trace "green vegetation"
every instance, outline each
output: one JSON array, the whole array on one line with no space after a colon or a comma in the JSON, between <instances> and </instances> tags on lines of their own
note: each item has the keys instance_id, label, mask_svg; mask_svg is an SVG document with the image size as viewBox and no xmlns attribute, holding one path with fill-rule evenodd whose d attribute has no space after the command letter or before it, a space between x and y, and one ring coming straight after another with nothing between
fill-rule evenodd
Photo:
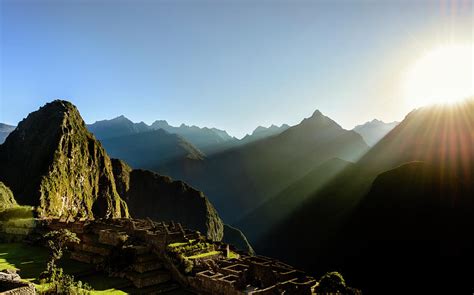
<instances>
[{"instance_id":1,"label":"green vegetation","mask_svg":"<svg viewBox=\"0 0 474 295\"><path fill-rule=\"evenodd\" d=\"M34 214L33 213L33 207L29 206L13 206L13 207L2 209L0 209L0 221L9 221L21 219L32 219Z\"/></svg>"},{"instance_id":2,"label":"green vegetation","mask_svg":"<svg viewBox=\"0 0 474 295\"><path fill-rule=\"evenodd\" d=\"M45 292L50 288L50 284L45 282L41 283L39 279L40 275L45 269L48 261L49 255L48 249L43 247L27 245L20 243L0 243L0 270L7 269L15 269L24 280L34 283L39 292ZM76 277L80 277L81 281L91 286L93 290L89 292L92 294L119 295L128 293L120 290L129 283L125 279L117 278L109 278L106 274L95 271L93 266L68 259L67 255L57 263L66 273L74 275Z\"/></svg>"},{"instance_id":3,"label":"green vegetation","mask_svg":"<svg viewBox=\"0 0 474 295\"><path fill-rule=\"evenodd\" d=\"M1 210L12 207L17 205L17 204L14 198L13 194L10 189L1 182L0 183L0 210Z\"/></svg>"},{"instance_id":4,"label":"green vegetation","mask_svg":"<svg viewBox=\"0 0 474 295\"><path fill-rule=\"evenodd\" d=\"M353 288L347 286L345 281L342 275L338 272L330 272L323 275L318 285L315 290L317 294L337 294L348 295L359 294L359 291Z\"/></svg>"},{"instance_id":5,"label":"green vegetation","mask_svg":"<svg viewBox=\"0 0 474 295\"><path fill-rule=\"evenodd\" d=\"M212 251L208 252L195 255L189 256L185 257L187 258L190 259L197 259L206 257L216 255L222 253L219 251Z\"/></svg>"}]
</instances>

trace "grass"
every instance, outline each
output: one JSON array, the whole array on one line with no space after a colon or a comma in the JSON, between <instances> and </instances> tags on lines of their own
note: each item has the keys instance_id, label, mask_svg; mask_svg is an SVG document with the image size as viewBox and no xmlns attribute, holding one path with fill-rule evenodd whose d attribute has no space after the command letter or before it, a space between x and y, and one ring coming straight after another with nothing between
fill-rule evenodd
<instances>
[{"instance_id":1,"label":"grass","mask_svg":"<svg viewBox=\"0 0 474 295\"><path fill-rule=\"evenodd\" d=\"M0 244L0 270L9 269L16 269L22 278L35 284L38 290L44 290L48 285L41 285L38 279L40 273L44 271L49 254L48 250L42 247L26 245L21 243L7 243L5 244ZM118 278L110 278L104 274L93 272L93 266L87 264L74 261L66 258L60 264L66 273L73 275L78 279L91 285L94 290L91 294L104 294L113 295L128 294L120 290L120 286L125 286L128 281Z\"/></svg>"},{"instance_id":2,"label":"grass","mask_svg":"<svg viewBox=\"0 0 474 295\"><path fill-rule=\"evenodd\" d=\"M206 257L219 254L222 252L218 251L210 251L212 252L208 252L195 255L187 257L185 258L192 259L197 259Z\"/></svg>"}]
</instances>

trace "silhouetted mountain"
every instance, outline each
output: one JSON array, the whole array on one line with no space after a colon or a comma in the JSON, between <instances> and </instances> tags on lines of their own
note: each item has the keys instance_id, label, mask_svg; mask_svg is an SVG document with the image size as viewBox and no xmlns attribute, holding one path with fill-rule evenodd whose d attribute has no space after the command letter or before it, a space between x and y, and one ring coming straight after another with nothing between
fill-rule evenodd
<instances>
[{"instance_id":1,"label":"silhouetted mountain","mask_svg":"<svg viewBox=\"0 0 474 295\"><path fill-rule=\"evenodd\" d=\"M315 272L325 269L340 269L356 286L378 293L400 293L401 288L415 292L431 290L452 293L464 293L468 289L467 278L472 276L472 271L465 267L473 258L462 248L471 249L473 240L472 235L466 232L472 227L474 168L474 99L459 105L426 107L414 111L353 166L348 167L316 193L303 202L297 210L285 217L281 223L277 224L254 245L257 252L275 256ZM396 168L411 161L422 161L427 164L413 164ZM403 274L404 284L399 285L398 274ZM378 178L378 174L394 169ZM438 284L428 284L430 278ZM306 253L312 253L310 259Z\"/></svg>"},{"instance_id":2,"label":"silhouetted mountain","mask_svg":"<svg viewBox=\"0 0 474 295\"><path fill-rule=\"evenodd\" d=\"M152 168L173 160L182 161L191 160L200 160L204 158L204 154L191 144L181 137L175 134L171 134L161 129L106 139L101 140L102 144L110 155L115 158L119 158L124 160L135 168Z\"/></svg>"},{"instance_id":3,"label":"silhouetted mountain","mask_svg":"<svg viewBox=\"0 0 474 295\"><path fill-rule=\"evenodd\" d=\"M128 215L126 206L116 191L110 160L101 145L87 129L76 107L65 101L56 100L43 106L39 110L28 115L8 137L4 144L0 145L0 179L13 191L16 201L22 205L32 205L38 207L39 216L119 217Z\"/></svg>"},{"instance_id":4,"label":"silhouetted mountain","mask_svg":"<svg viewBox=\"0 0 474 295\"><path fill-rule=\"evenodd\" d=\"M225 243L230 244L237 248L239 250L244 251L251 254L255 254L253 249L247 239L245 235L238 229L229 225L225 224L224 225L224 236L222 241Z\"/></svg>"},{"instance_id":5,"label":"silhouetted mountain","mask_svg":"<svg viewBox=\"0 0 474 295\"><path fill-rule=\"evenodd\" d=\"M204 191L210 198L225 220L229 222L235 222L262 204L269 198L277 194L289 185L306 175L315 167L332 158L337 157L347 160L357 160L368 148L361 136L354 132L342 129L338 124L316 111L313 116L304 120L298 125L290 128L280 134L210 156L204 162L185 165L172 163L155 168L154 170L182 179Z\"/></svg>"},{"instance_id":6,"label":"silhouetted mountain","mask_svg":"<svg viewBox=\"0 0 474 295\"><path fill-rule=\"evenodd\" d=\"M219 241L223 238L224 232L224 226L217 212L202 192L197 191L181 181L174 181L168 177L159 175L150 171L140 170L133 170L126 164L122 161L113 159L112 163L118 190L120 195L125 199L129 207L131 216L138 218L149 218L162 221L172 221L179 222L188 227L194 229L199 230L213 240Z\"/></svg>"},{"instance_id":7,"label":"silhouetted mountain","mask_svg":"<svg viewBox=\"0 0 474 295\"><path fill-rule=\"evenodd\" d=\"M130 135L148 131L152 130L149 126L142 122L140 123L135 123L131 121L123 115L110 120L101 120L87 126L90 131L95 135L97 139L101 140Z\"/></svg>"},{"instance_id":8,"label":"silhouetted mountain","mask_svg":"<svg viewBox=\"0 0 474 295\"><path fill-rule=\"evenodd\" d=\"M2 144L10 133L16 128L13 126L1 123L0 124L0 144Z\"/></svg>"},{"instance_id":9,"label":"silhouetted mountain","mask_svg":"<svg viewBox=\"0 0 474 295\"><path fill-rule=\"evenodd\" d=\"M386 123L379 120L374 119L374 120L361 125L356 126L353 130L358 133L363 137L367 144L373 146L379 142L383 137L399 124L399 122Z\"/></svg>"},{"instance_id":10,"label":"silhouetted mountain","mask_svg":"<svg viewBox=\"0 0 474 295\"><path fill-rule=\"evenodd\" d=\"M218 146L229 142L236 141L236 139L228 135L226 131L213 128L208 128L206 127L202 128L195 126L189 126L182 124L178 127L171 126L166 122L168 121L160 120L154 122L151 126L152 129L162 129L170 133L179 135L200 149L204 151L213 150L217 148Z\"/></svg>"},{"instance_id":11,"label":"silhouetted mountain","mask_svg":"<svg viewBox=\"0 0 474 295\"><path fill-rule=\"evenodd\" d=\"M253 131L251 135L246 135L245 137L240 140L240 144L244 144L259 140L268 137L277 135L290 128L290 126L286 124L284 124L279 127L275 125L271 125L269 128L265 127L259 126Z\"/></svg>"}]
</instances>

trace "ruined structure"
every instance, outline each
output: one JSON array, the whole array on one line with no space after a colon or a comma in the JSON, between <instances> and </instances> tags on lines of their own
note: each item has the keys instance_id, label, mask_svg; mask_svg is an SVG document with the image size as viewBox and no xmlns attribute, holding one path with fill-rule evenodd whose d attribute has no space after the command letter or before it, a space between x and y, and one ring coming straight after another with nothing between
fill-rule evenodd
<instances>
[{"instance_id":1,"label":"ruined structure","mask_svg":"<svg viewBox=\"0 0 474 295\"><path fill-rule=\"evenodd\" d=\"M200 233L183 227L178 223L155 222L150 220L122 219L66 222L65 220L53 219L45 221L45 227L49 230L65 228L75 232L81 240L80 244L71 246L71 258L79 261L93 264L106 271L112 276L124 277L130 280L134 286L146 293L152 293L152 290L164 290L181 287L200 294L262 294L313 294L317 283L315 279L292 267L276 260L261 256L250 256L244 252L240 252L230 245L209 240Z\"/></svg>"},{"instance_id":2,"label":"ruined structure","mask_svg":"<svg viewBox=\"0 0 474 295\"><path fill-rule=\"evenodd\" d=\"M22 281L20 276L16 272L12 270L5 270L0 272L0 295L32 295L36 294L34 284Z\"/></svg>"}]
</instances>

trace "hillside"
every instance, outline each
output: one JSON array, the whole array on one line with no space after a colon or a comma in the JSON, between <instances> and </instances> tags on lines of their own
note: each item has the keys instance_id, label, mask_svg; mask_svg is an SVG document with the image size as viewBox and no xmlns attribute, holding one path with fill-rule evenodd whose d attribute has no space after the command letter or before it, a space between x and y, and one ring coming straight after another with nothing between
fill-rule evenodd
<instances>
[{"instance_id":1,"label":"hillside","mask_svg":"<svg viewBox=\"0 0 474 295\"><path fill-rule=\"evenodd\" d=\"M5 140L8 135L16 128L13 126L1 123L0 124L0 144L2 144Z\"/></svg>"},{"instance_id":2,"label":"hillside","mask_svg":"<svg viewBox=\"0 0 474 295\"><path fill-rule=\"evenodd\" d=\"M419 225L425 226L423 233L429 228L433 231L441 230L436 218L424 219L427 213L421 204L433 204L426 200L433 197L435 201L438 195L455 196L449 199L453 204L457 198L474 195L472 189L474 166L474 137L472 132L474 125L474 104L472 100L460 105L426 107L412 112L382 140L353 166L347 168L315 194L311 196L296 210L254 244L257 252L273 255L307 269L339 269L366 284L373 274L372 269L377 269L382 274L388 273L386 279L395 284L390 262L379 264L375 267L359 268L369 262L362 257L357 263L349 263L346 257L356 245L358 239L362 239L361 246L376 236L364 235L360 232L370 228L369 224L379 224L378 231L386 230L388 224L369 216L364 225L356 226L355 217L367 198L371 201L375 194L380 195L379 203L367 202L373 213L377 212L396 223L406 218L405 228L413 228L413 231L398 231L398 238L402 241L412 241L413 233L421 234ZM443 174L442 183L453 185L430 188L429 193L420 193L427 184L427 177L419 177L417 168L406 167L384 175L376 181L370 194L372 184L379 174L412 161L422 161L434 168L431 177ZM410 248L391 249L391 245L383 244L375 253L385 253L384 259L388 259L387 255L395 257L412 257L413 259L400 260L415 266L416 271L430 273L430 264L416 263ZM445 240L443 236L431 235L422 242L437 245ZM439 215L450 210L450 204L445 200L439 204ZM376 188L381 179L391 185L381 189ZM400 199L396 202L390 203L383 199L385 195ZM459 206L452 213L461 217L465 215ZM473 212L469 202L462 202L468 212ZM435 253L431 252L433 262L442 258ZM347 232L354 232L353 239L345 239ZM416 280L414 272L409 274L413 276L404 280ZM471 244L472 238L465 234L466 241ZM386 293L387 289L378 289L376 293ZM309 251L314 254L310 260L306 254ZM292 243L296 239L300 241L297 245ZM454 283L455 279L446 281ZM387 229L388 235L393 233ZM447 272L439 272L447 276ZM391 181L385 179L394 177ZM347 225L353 224L356 228Z\"/></svg>"},{"instance_id":3,"label":"hillside","mask_svg":"<svg viewBox=\"0 0 474 295\"><path fill-rule=\"evenodd\" d=\"M131 216L138 218L149 218L161 221L172 221L179 222L190 228L198 230L203 233L209 238L216 241L222 240L224 233L224 226L217 212L207 198L200 192L190 187L186 184L180 181L174 181L168 177L159 175L150 171L142 170L133 170L121 160L112 159L114 172L118 190L120 194L128 204Z\"/></svg>"},{"instance_id":4,"label":"hillside","mask_svg":"<svg viewBox=\"0 0 474 295\"><path fill-rule=\"evenodd\" d=\"M255 241L274 226L282 221L293 212L298 209L301 204L310 196L316 192L345 169L354 164L337 158L333 158L323 163L315 168L309 173L297 181L293 183L276 195L268 200L237 223L237 226L243 230L249 239Z\"/></svg>"},{"instance_id":5,"label":"hillside","mask_svg":"<svg viewBox=\"0 0 474 295\"><path fill-rule=\"evenodd\" d=\"M149 169L173 160L185 161L186 160L194 160L198 161L203 159L205 155L190 143L181 137L175 134L171 134L161 129L154 130L111 138L101 140L101 141L107 152L111 157L123 159L135 168L142 168Z\"/></svg>"},{"instance_id":6,"label":"hillside","mask_svg":"<svg viewBox=\"0 0 474 295\"><path fill-rule=\"evenodd\" d=\"M127 207L116 191L110 160L101 145L87 129L76 107L65 101L57 100L43 106L39 110L28 115L9 136L3 145L0 145L0 178L12 191L17 202L22 205L32 205L38 207L39 216L115 217L128 216Z\"/></svg>"},{"instance_id":7,"label":"hillside","mask_svg":"<svg viewBox=\"0 0 474 295\"><path fill-rule=\"evenodd\" d=\"M179 163L157 166L154 170L183 180L204 191L227 222L234 223L294 182L308 174L315 167L332 158L336 157L350 161L356 161L368 148L361 136L354 132L345 130L329 118L317 111L309 118L305 119L299 124L288 129L280 134L210 156L204 162L187 165Z\"/></svg>"},{"instance_id":8,"label":"hillside","mask_svg":"<svg viewBox=\"0 0 474 295\"><path fill-rule=\"evenodd\" d=\"M397 122L386 123L375 119L371 121L361 125L356 126L353 130L361 135L369 146L373 146L376 144L386 135L394 128L400 123Z\"/></svg>"}]
</instances>

